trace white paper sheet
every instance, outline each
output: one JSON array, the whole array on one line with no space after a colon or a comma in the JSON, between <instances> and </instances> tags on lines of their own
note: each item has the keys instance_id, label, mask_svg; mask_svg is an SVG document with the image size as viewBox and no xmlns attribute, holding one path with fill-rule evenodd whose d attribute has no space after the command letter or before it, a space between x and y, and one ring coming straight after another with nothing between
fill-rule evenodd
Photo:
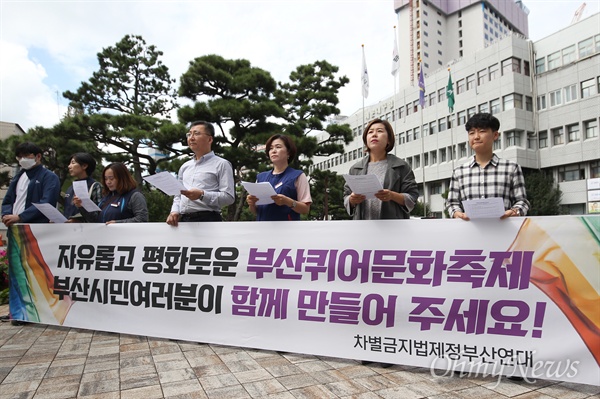
<instances>
[{"instance_id":1,"label":"white paper sheet","mask_svg":"<svg viewBox=\"0 0 600 399\"><path fill-rule=\"evenodd\" d=\"M142 177L142 178L151 184L168 195L180 195L182 190L187 190L187 188L174 176L169 172L165 171L149 176Z\"/></svg>"},{"instance_id":2,"label":"white paper sheet","mask_svg":"<svg viewBox=\"0 0 600 399\"><path fill-rule=\"evenodd\" d=\"M82 203L82 207L89 212L102 211L91 199L89 195L89 190L87 186L87 183L84 179L79 181L73 181L73 187L75 195L81 199Z\"/></svg>"},{"instance_id":3,"label":"white paper sheet","mask_svg":"<svg viewBox=\"0 0 600 399\"><path fill-rule=\"evenodd\" d=\"M34 206L48 218L50 222L57 223L63 223L67 221L65 217L60 211L50 204L46 203L33 203Z\"/></svg>"},{"instance_id":4,"label":"white paper sheet","mask_svg":"<svg viewBox=\"0 0 600 399\"><path fill-rule=\"evenodd\" d=\"M248 193L255 196L259 199L255 205L265 205L270 204L275 202L271 198L271 196L277 195L273 187L270 183L266 182L257 183L245 182L243 180L242 184Z\"/></svg>"},{"instance_id":5,"label":"white paper sheet","mask_svg":"<svg viewBox=\"0 0 600 399\"><path fill-rule=\"evenodd\" d=\"M461 201L466 214L470 219L491 218L500 218L505 212L503 199L499 197L493 197L495 198L490 198Z\"/></svg>"},{"instance_id":6,"label":"white paper sheet","mask_svg":"<svg viewBox=\"0 0 600 399\"><path fill-rule=\"evenodd\" d=\"M375 198L375 193L383 189L383 187L375 175L354 175L344 174L343 176L353 193L358 194L365 195L366 199L370 199Z\"/></svg>"}]
</instances>

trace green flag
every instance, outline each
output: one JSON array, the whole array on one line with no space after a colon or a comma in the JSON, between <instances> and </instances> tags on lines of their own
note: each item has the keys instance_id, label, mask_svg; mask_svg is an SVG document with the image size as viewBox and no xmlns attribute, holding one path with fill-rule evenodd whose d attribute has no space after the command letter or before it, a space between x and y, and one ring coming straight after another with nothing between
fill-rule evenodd
<instances>
[{"instance_id":1,"label":"green flag","mask_svg":"<svg viewBox=\"0 0 600 399\"><path fill-rule=\"evenodd\" d=\"M448 105L449 109L449 113L453 113L454 105L455 104L454 95L453 85L450 70L449 72L449 76L446 93L447 97Z\"/></svg>"}]
</instances>

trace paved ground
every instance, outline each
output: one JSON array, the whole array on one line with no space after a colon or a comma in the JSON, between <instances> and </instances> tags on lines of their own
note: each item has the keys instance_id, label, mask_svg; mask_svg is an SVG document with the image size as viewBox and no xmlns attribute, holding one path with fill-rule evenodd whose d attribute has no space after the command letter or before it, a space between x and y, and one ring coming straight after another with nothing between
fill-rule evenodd
<instances>
[{"instance_id":1,"label":"paved ground","mask_svg":"<svg viewBox=\"0 0 600 399\"><path fill-rule=\"evenodd\" d=\"M521 399L582 398L600 399L600 387L540 380L533 384L478 377L433 377L428 369L395 365L386 369L377 364L365 366L356 361L350 360L213 345L32 324L17 327L3 321L0 325L0 399L11 398L123 398L208 398L212 399L259 398L285 399L304 398L354 398L358 399L387 398L409 399L414 398L456 399L517 398ZM8 306L0 306L0 316L8 313Z\"/></svg>"}]
</instances>

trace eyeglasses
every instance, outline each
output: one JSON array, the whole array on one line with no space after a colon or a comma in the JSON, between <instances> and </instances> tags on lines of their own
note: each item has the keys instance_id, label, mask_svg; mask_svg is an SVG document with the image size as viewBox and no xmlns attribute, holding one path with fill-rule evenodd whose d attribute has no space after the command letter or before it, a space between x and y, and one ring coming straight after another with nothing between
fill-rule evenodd
<instances>
[{"instance_id":1,"label":"eyeglasses","mask_svg":"<svg viewBox=\"0 0 600 399\"><path fill-rule=\"evenodd\" d=\"M24 158L29 159L35 159L36 156L33 154L29 154L31 155L21 156L17 156L14 158L18 161L19 161Z\"/></svg>"},{"instance_id":2,"label":"eyeglasses","mask_svg":"<svg viewBox=\"0 0 600 399\"><path fill-rule=\"evenodd\" d=\"M189 138L193 136L195 137L199 137L203 135L207 136L211 136L208 134L204 134L206 133L195 131L197 132L190 132L186 133L186 137Z\"/></svg>"}]
</instances>

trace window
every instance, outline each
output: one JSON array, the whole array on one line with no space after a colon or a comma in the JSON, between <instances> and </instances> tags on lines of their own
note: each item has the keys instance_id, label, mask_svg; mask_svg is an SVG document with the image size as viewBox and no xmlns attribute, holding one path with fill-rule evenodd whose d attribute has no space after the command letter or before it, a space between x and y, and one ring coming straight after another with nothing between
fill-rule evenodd
<instances>
[{"instance_id":1,"label":"window","mask_svg":"<svg viewBox=\"0 0 600 399\"><path fill-rule=\"evenodd\" d=\"M416 155L415 157L414 155L414 168L420 168L420 155Z\"/></svg>"},{"instance_id":2,"label":"window","mask_svg":"<svg viewBox=\"0 0 600 399\"><path fill-rule=\"evenodd\" d=\"M586 139L598 137L598 121L594 119L595 120L591 120L585 121L583 122L585 134Z\"/></svg>"},{"instance_id":3,"label":"window","mask_svg":"<svg viewBox=\"0 0 600 399\"><path fill-rule=\"evenodd\" d=\"M404 115L404 107L400 107L399 109L398 107L398 118L401 119Z\"/></svg>"},{"instance_id":4,"label":"window","mask_svg":"<svg viewBox=\"0 0 600 399\"><path fill-rule=\"evenodd\" d=\"M506 147L515 146L520 146L521 144L521 132L519 131L510 131L505 133L506 141Z\"/></svg>"},{"instance_id":5,"label":"window","mask_svg":"<svg viewBox=\"0 0 600 399\"><path fill-rule=\"evenodd\" d=\"M547 108L546 100L546 96L545 95L541 95L537 97L537 108L538 110L542 110Z\"/></svg>"},{"instance_id":6,"label":"window","mask_svg":"<svg viewBox=\"0 0 600 399\"><path fill-rule=\"evenodd\" d=\"M562 105L562 94L561 96L562 91L560 89L550 92L550 105L551 107L560 105L561 103Z\"/></svg>"},{"instance_id":7,"label":"window","mask_svg":"<svg viewBox=\"0 0 600 399\"><path fill-rule=\"evenodd\" d=\"M465 80L463 79L458 79L456 83L456 94L460 94L464 92L465 90Z\"/></svg>"},{"instance_id":8,"label":"window","mask_svg":"<svg viewBox=\"0 0 600 399\"><path fill-rule=\"evenodd\" d=\"M501 150L501 144L502 136L499 132L498 139L494 141L493 146L493 150Z\"/></svg>"},{"instance_id":9,"label":"window","mask_svg":"<svg viewBox=\"0 0 600 399\"><path fill-rule=\"evenodd\" d=\"M467 91L473 89L475 86L475 76L473 75L469 75L471 76L467 76L466 81L466 89Z\"/></svg>"},{"instance_id":10,"label":"window","mask_svg":"<svg viewBox=\"0 0 600 399\"><path fill-rule=\"evenodd\" d=\"M439 150L440 156L440 162L445 162L447 161L446 150L445 148Z\"/></svg>"},{"instance_id":11,"label":"window","mask_svg":"<svg viewBox=\"0 0 600 399\"><path fill-rule=\"evenodd\" d=\"M600 176L600 161L594 161L590 162L590 178L599 178Z\"/></svg>"},{"instance_id":12,"label":"window","mask_svg":"<svg viewBox=\"0 0 600 399\"><path fill-rule=\"evenodd\" d=\"M575 61L575 45L570 45L572 46L567 47L562 50L562 59L563 65L566 65L574 61Z\"/></svg>"},{"instance_id":13,"label":"window","mask_svg":"<svg viewBox=\"0 0 600 399\"><path fill-rule=\"evenodd\" d=\"M521 73L521 68L520 66L521 60L517 58L513 57L510 58L503 61L502 62L502 76L506 75L511 72Z\"/></svg>"},{"instance_id":14,"label":"window","mask_svg":"<svg viewBox=\"0 0 600 399\"><path fill-rule=\"evenodd\" d=\"M429 155L430 154L427 153L423 154L423 162L424 166L428 166L429 164Z\"/></svg>"},{"instance_id":15,"label":"window","mask_svg":"<svg viewBox=\"0 0 600 399\"><path fill-rule=\"evenodd\" d=\"M412 141L412 131L410 130L409 129L406 133L406 141L407 143Z\"/></svg>"},{"instance_id":16,"label":"window","mask_svg":"<svg viewBox=\"0 0 600 399\"><path fill-rule=\"evenodd\" d=\"M532 97L528 96L525 96L525 107L526 111L533 111L533 101Z\"/></svg>"},{"instance_id":17,"label":"window","mask_svg":"<svg viewBox=\"0 0 600 399\"><path fill-rule=\"evenodd\" d=\"M557 145L564 144L564 131L563 127L559 127L551 130L553 139L553 145Z\"/></svg>"},{"instance_id":18,"label":"window","mask_svg":"<svg viewBox=\"0 0 600 399\"><path fill-rule=\"evenodd\" d=\"M557 68L562 65L560 64L561 56L560 51L558 51L549 55L548 56L548 70L551 70Z\"/></svg>"},{"instance_id":19,"label":"window","mask_svg":"<svg viewBox=\"0 0 600 399\"><path fill-rule=\"evenodd\" d=\"M498 78L499 74L498 69L498 64L494 64L490 66L488 70L489 70L489 79L490 81L495 79Z\"/></svg>"},{"instance_id":20,"label":"window","mask_svg":"<svg viewBox=\"0 0 600 399\"><path fill-rule=\"evenodd\" d=\"M500 113L500 103L499 99L494 99L490 101L490 113L492 114L496 114Z\"/></svg>"},{"instance_id":21,"label":"window","mask_svg":"<svg viewBox=\"0 0 600 399\"><path fill-rule=\"evenodd\" d=\"M585 171L583 165L577 164L573 164L569 165L558 166L558 182L570 181L583 180L585 179Z\"/></svg>"},{"instance_id":22,"label":"window","mask_svg":"<svg viewBox=\"0 0 600 399\"><path fill-rule=\"evenodd\" d=\"M538 133L539 141L539 147L540 149L549 147L548 146L548 135L547 131L541 131Z\"/></svg>"},{"instance_id":23,"label":"window","mask_svg":"<svg viewBox=\"0 0 600 399\"><path fill-rule=\"evenodd\" d=\"M484 85L485 81L487 74L487 70L482 70L477 73L478 78L477 82L478 86Z\"/></svg>"},{"instance_id":24,"label":"window","mask_svg":"<svg viewBox=\"0 0 600 399\"><path fill-rule=\"evenodd\" d=\"M461 143L458 145L459 151L459 157L462 158L466 158L467 156L467 150L466 143Z\"/></svg>"},{"instance_id":25,"label":"window","mask_svg":"<svg viewBox=\"0 0 600 399\"><path fill-rule=\"evenodd\" d=\"M564 88L564 97L565 103L567 103L573 101L577 99L577 86L578 85L574 84Z\"/></svg>"},{"instance_id":26,"label":"window","mask_svg":"<svg viewBox=\"0 0 600 399\"><path fill-rule=\"evenodd\" d=\"M482 113L488 113L489 111L489 106L487 102L486 102L479 105L479 112Z\"/></svg>"},{"instance_id":27,"label":"window","mask_svg":"<svg viewBox=\"0 0 600 399\"><path fill-rule=\"evenodd\" d=\"M431 183L430 188L430 194L434 195L435 194L442 194L442 184L439 182L434 182L436 183Z\"/></svg>"},{"instance_id":28,"label":"window","mask_svg":"<svg viewBox=\"0 0 600 399\"><path fill-rule=\"evenodd\" d=\"M567 130L568 142L572 142L579 141L579 124L573 124L567 126Z\"/></svg>"},{"instance_id":29,"label":"window","mask_svg":"<svg viewBox=\"0 0 600 399\"><path fill-rule=\"evenodd\" d=\"M597 94L597 91L594 79L591 79L581 82L581 99L586 98L591 96Z\"/></svg>"},{"instance_id":30,"label":"window","mask_svg":"<svg viewBox=\"0 0 600 399\"><path fill-rule=\"evenodd\" d=\"M530 65L529 61L523 61L523 68L524 72L523 72L525 76L529 76L531 75L530 70Z\"/></svg>"},{"instance_id":31,"label":"window","mask_svg":"<svg viewBox=\"0 0 600 399\"><path fill-rule=\"evenodd\" d=\"M461 111L457 113L457 125L460 126L465 124L466 122L466 111Z\"/></svg>"},{"instance_id":32,"label":"window","mask_svg":"<svg viewBox=\"0 0 600 399\"><path fill-rule=\"evenodd\" d=\"M536 137L534 132L527 132L527 148L530 149L534 150L538 147L536 145L537 143L537 137Z\"/></svg>"},{"instance_id":33,"label":"window","mask_svg":"<svg viewBox=\"0 0 600 399\"><path fill-rule=\"evenodd\" d=\"M435 150L430 152L430 156L431 164L436 164L437 162L437 150L436 152Z\"/></svg>"},{"instance_id":34,"label":"window","mask_svg":"<svg viewBox=\"0 0 600 399\"><path fill-rule=\"evenodd\" d=\"M437 123L434 121L429 124L429 129L430 135L436 134L437 132Z\"/></svg>"},{"instance_id":35,"label":"window","mask_svg":"<svg viewBox=\"0 0 600 399\"><path fill-rule=\"evenodd\" d=\"M430 93L429 96L429 106L431 106L435 104L436 97L436 93Z\"/></svg>"},{"instance_id":36,"label":"window","mask_svg":"<svg viewBox=\"0 0 600 399\"><path fill-rule=\"evenodd\" d=\"M429 126L430 125L426 124L422 126L423 137L424 137L428 135L429 135Z\"/></svg>"},{"instance_id":37,"label":"window","mask_svg":"<svg viewBox=\"0 0 600 399\"><path fill-rule=\"evenodd\" d=\"M398 134L398 144L402 144L405 143L405 134L403 132Z\"/></svg>"},{"instance_id":38,"label":"window","mask_svg":"<svg viewBox=\"0 0 600 399\"><path fill-rule=\"evenodd\" d=\"M447 147L447 151L449 160L457 159L456 158L456 146L449 146L451 147Z\"/></svg>"},{"instance_id":39,"label":"window","mask_svg":"<svg viewBox=\"0 0 600 399\"><path fill-rule=\"evenodd\" d=\"M595 51L596 53L600 52L600 34L599 34L595 36Z\"/></svg>"},{"instance_id":40,"label":"window","mask_svg":"<svg viewBox=\"0 0 600 399\"><path fill-rule=\"evenodd\" d=\"M504 98L503 99L503 111L506 111L511 109L516 108L522 109L522 95L514 93L502 97Z\"/></svg>"},{"instance_id":41,"label":"window","mask_svg":"<svg viewBox=\"0 0 600 399\"><path fill-rule=\"evenodd\" d=\"M542 57L542 58L537 59L535 63L535 69L537 75L546 71L545 62L545 58Z\"/></svg>"},{"instance_id":42,"label":"window","mask_svg":"<svg viewBox=\"0 0 600 399\"><path fill-rule=\"evenodd\" d=\"M442 118L438 120L438 124L439 128L438 131L441 132L446 130L446 118Z\"/></svg>"},{"instance_id":43,"label":"window","mask_svg":"<svg viewBox=\"0 0 600 399\"><path fill-rule=\"evenodd\" d=\"M419 127L417 127L413 129L413 132L414 140L418 140L420 137L420 131Z\"/></svg>"},{"instance_id":44,"label":"window","mask_svg":"<svg viewBox=\"0 0 600 399\"><path fill-rule=\"evenodd\" d=\"M579 53L579 58L583 58L593 53L593 37L591 37L587 39L578 43Z\"/></svg>"},{"instance_id":45,"label":"window","mask_svg":"<svg viewBox=\"0 0 600 399\"><path fill-rule=\"evenodd\" d=\"M438 103L442 103L446 98L446 89L445 87L438 90Z\"/></svg>"},{"instance_id":46,"label":"window","mask_svg":"<svg viewBox=\"0 0 600 399\"><path fill-rule=\"evenodd\" d=\"M467 119L471 118L476 112L476 108L474 107L470 107L472 108L467 109Z\"/></svg>"}]
</instances>

